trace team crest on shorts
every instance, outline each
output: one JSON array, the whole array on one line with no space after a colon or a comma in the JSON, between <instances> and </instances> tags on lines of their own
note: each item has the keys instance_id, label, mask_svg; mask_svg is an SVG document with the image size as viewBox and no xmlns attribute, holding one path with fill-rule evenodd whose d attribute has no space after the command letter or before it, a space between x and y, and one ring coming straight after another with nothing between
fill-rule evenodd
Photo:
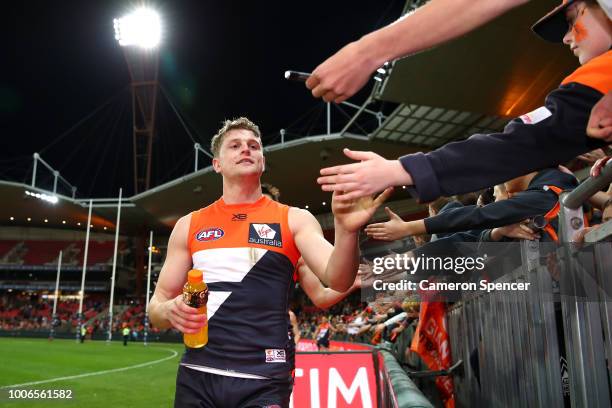
<instances>
[{"instance_id":1,"label":"team crest on shorts","mask_svg":"<svg viewBox=\"0 0 612 408\"><path fill-rule=\"evenodd\" d=\"M284 349L267 349L265 350L266 358L266 363L286 362L286 353Z\"/></svg>"},{"instance_id":2,"label":"team crest on shorts","mask_svg":"<svg viewBox=\"0 0 612 408\"><path fill-rule=\"evenodd\" d=\"M262 245L272 246L280 248L282 247L282 243L281 228L279 223L251 223L249 227L249 232L248 243Z\"/></svg>"}]
</instances>

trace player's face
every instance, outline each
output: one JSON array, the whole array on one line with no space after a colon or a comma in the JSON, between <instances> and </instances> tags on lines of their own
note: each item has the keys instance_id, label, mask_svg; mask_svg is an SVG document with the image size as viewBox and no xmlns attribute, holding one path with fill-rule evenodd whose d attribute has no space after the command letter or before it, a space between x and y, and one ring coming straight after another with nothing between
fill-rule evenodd
<instances>
[{"instance_id":1,"label":"player's face","mask_svg":"<svg viewBox=\"0 0 612 408\"><path fill-rule=\"evenodd\" d=\"M263 173L265 166L265 160L263 155L263 151L260 139L256 137L254 133L249 130L243 129L232 129L224 137L219 152L219 157L213 160L213 166L216 172L220 173L226 177L255 175L259 176Z\"/></svg>"},{"instance_id":2,"label":"player's face","mask_svg":"<svg viewBox=\"0 0 612 408\"><path fill-rule=\"evenodd\" d=\"M566 18L568 22L569 28L562 41L571 48L570 49L579 60L581 64L584 64L593 58L606 52L612 44L612 24L603 11L597 6L589 7L583 2L579 1L568 7L566 11Z\"/></svg>"}]
</instances>

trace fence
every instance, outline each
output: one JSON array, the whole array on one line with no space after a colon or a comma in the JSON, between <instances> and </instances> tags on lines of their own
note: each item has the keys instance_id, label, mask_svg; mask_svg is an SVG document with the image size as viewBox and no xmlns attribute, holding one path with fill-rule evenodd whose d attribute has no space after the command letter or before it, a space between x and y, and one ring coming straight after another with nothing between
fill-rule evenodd
<instances>
[{"instance_id":1,"label":"fence","mask_svg":"<svg viewBox=\"0 0 612 408\"><path fill-rule=\"evenodd\" d=\"M612 318L612 243L603 241L612 234L612 220L586 236L587 245L580 250L569 244L575 232L583 228L582 202L612 180L612 166L608 166L599 178L587 180L573 192L562 194L560 201L559 236L562 243L554 251L560 276L551 273L551 267L541 261L541 245L525 241L520 244L522 264L512 272L499 277L497 282L523 282L531 284L528 291L503 292L468 295L450 307L447 315L453 361L465 361L463 374L453 376L457 406L516 407L610 407L612 384L612 344L610 336Z\"/></svg>"}]
</instances>

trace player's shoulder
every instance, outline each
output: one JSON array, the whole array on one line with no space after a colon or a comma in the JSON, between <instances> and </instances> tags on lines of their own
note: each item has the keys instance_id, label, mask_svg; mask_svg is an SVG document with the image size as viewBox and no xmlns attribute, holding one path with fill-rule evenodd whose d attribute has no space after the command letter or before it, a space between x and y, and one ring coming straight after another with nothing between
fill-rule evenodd
<instances>
[{"instance_id":1,"label":"player's shoulder","mask_svg":"<svg viewBox=\"0 0 612 408\"><path fill-rule=\"evenodd\" d=\"M215 216L215 209L217 206L218 200L208 205L197 210L195 210L183 216L179 219L175 225L175 230L178 226L178 228L185 229L189 229L191 224L200 222L201 220L210 218Z\"/></svg>"},{"instance_id":2,"label":"player's shoulder","mask_svg":"<svg viewBox=\"0 0 612 408\"><path fill-rule=\"evenodd\" d=\"M289 216L292 217L296 217L300 218L301 217L306 218L315 217L308 210L297 207L289 206Z\"/></svg>"},{"instance_id":3,"label":"player's shoulder","mask_svg":"<svg viewBox=\"0 0 612 408\"><path fill-rule=\"evenodd\" d=\"M175 231L177 229L185 229L185 228L189 229L193 213L189 213L179 218L174 227Z\"/></svg>"},{"instance_id":4,"label":"player's shoulder","mask_svg":"<svg viewBox=\"0 0 612 408\"><path fill-rule=\"evenodd\" d=\"M314 215L307 210L296 207L289 207L288 214L288 221L290 228L294 234L303 228L314 226L318 226L320 227L318 222Z\"/></svg>"},{"instance_id":5,"label":"player's shoulder","mask_svg":"<svg viewBox=\"0 0 612 408\"><path fill-rule=\"evenodd\" d=\"M191 224L192 213L190 213L185 215L178 219L178 220L175 224L170 237L172 242L178 244L183 245L181 244L186 244Z\"/></svg>"}]
</instances>

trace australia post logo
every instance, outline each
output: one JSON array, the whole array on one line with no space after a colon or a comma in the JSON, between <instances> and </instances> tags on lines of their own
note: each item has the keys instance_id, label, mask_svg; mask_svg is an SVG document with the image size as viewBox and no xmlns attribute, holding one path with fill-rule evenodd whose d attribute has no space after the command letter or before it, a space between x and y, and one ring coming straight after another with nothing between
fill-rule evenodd
<instances>
[{"instance_id":1,"label":"australia post logo","mask_svg":"<svg viewBox=\"0 0 612 408\"><path fill-rule=\"evenodd\" d=\"M197 241L213 241L219 239L224 236L224 232L223 229L215 227L210 227L212 228L208 228L198 231L195 237Z\"/></svg>"},{"instance_id":2,"label":"australia post logo","mask_svg":"<svg viewBox=\"0 0 612 408\"><path fill-rule=\"evenodd\" d=\"M251 223L249 227L249 237L248 242L255 244L272 246L280 248L282 247L282 241L280 224L278 223L261 224L257 223Z\"/></svg>"}]
</instances>

